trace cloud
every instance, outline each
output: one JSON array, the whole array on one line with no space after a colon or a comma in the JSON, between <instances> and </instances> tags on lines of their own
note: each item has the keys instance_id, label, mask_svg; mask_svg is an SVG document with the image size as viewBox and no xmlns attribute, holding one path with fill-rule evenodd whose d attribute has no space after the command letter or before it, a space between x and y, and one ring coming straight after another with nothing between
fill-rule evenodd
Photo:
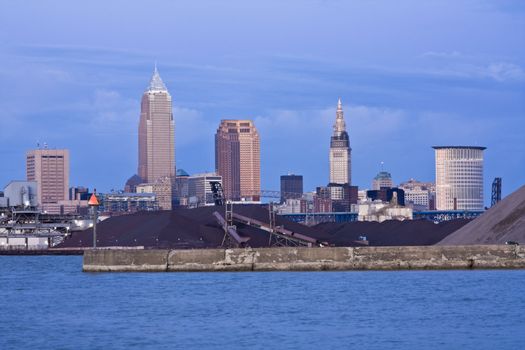
<instances>
[{"instance_id":1,"label":"cloud","mask_svg":"<svg viewBox=\"0 0 525 350\"><path fill-rule=\"evenodd\" d=\"M458 58L463 56L460 52L456 51L446 52L441 52L429 51L422 54L421 53L421 57L440 58Z\"/></svg>"},{"instance_id":2,"label":"cloud","mask_svg":"<svg viewBox=\"0 0 525 350\"><path fill-rule=\"evenodd\" d=\"M328 152L330 139L335 118L335 106L308 110L271 110L262 115L255 117L254 121L261 138L261 167L265 181L262 187L271 188L278 188L277 180L279 176L290 171L296 173L305 175L305 189L312 189L328 180ZM376 170L378 162L390 158L393 152L408 146L403 142L398 142L407 136L402 132L410 122L410 115L406 111L392 108L361 105L348 105L344 107L345 119L350 138L351 147L355 150L354 159L360 164L356 167L355 178L356 183L368 183L368 179Z\"/></svg>"},{"instance_id":3,"label":"cloud","mask_svg":"<svg viewBox=\"0 0 525 350\"><path fill-rule=\"evenodd\" d=\"M213 124L206 120L202 112L193 109L176 106L173 109L175 124L175 132L176 136L175 138L176 148L181 147L188 147L192 145L199 146L202 142L203 138L213 138L214 131Z\"/></svg>"},{"instance_id":4,"label":"cloud","mask_svg":"<svg viewBox=\"0 0 525 350\"><path fill-rule=\"evenodd\" d=\"M493 117L483 117L471 118L460 113L426 110L409 110L383 106L357 105L344 106L345 119L352 149L354 183L366 187L379 168L379 161L385 161L388 170L395 174L396 181L414 177L429 180L433 180L433 145L445 145L449 144L491 146L491 137L495 130L503 135L509 132L502 129L501 120ZM289 171L305 175L305 189L312 189L320 185L327 179L329 141L335 117L335 106L310 110L273 110L254 118L261 137L261 165L266 188L278 188L277 180L279 176Z\"/></svg>"},{"instance_id":5,"label":"cloud","mask_svg":"<svg viewBox=\"0 0 525 350\"><path fill-rule=\"evenodd\" d=\"M408 116L407 112L403 110L384 107L375 107L359 105L349 107L347 114L350 118L351 125L354 125L354 130L357 129L359 133L381 136L389 135L403 128L408 120Z\"/></svg>"},{"instance_id":6,"label":"cloud","mask_svg":"<svg viewBox=\"0 0 525 350\"><path fill-rule=\"evenodd\" d=\"M84 106L85 112L81 114L91 131L96 133L105 135L110 134L136 134L136 128L138 124L139 112L137 100L124 97L117 91L106 89L98 89L94 91L89 103Z\"/></svg>"},{"instance_id":7,"label":"cloud","mask_svg":"<svg viewBox=\"0 0 525 350\"><path fill-rule=\"evenodd\" d=\"M521 81L525 80L525 71L518 64L502 61L494 61L487 57L463 54L457 51L447 52L440 52L428 51L419 56L428 61L421 69L421 72L430 74L472 79L492 79L498 82L515 81Z\"/></svg>"},{"instance_id":8,"label":"cloud","mask_svg":"<svg viewBox=\"0 0 525 350\"><path fill-rule=\"evenodd\" d=\"M255 117L255 123L262 137L272 140L292 140L288 147L300 149L311 144L311 140L328 139L332 132L332 127L335 120L335 107L327 107L322 109L306 110L273 110L264 115ZM360 142L375 143L375 138L393 136L407 124L409 116L405 111L398 109L360 105L351 105L344 107L347 130L351 131L352 137Z\"/></svg>"},{"instance_id":9,"label":"cloud","mask_svg":"<svg viewBox=\"0 0 525 350\"><path fill-rule=\"evenodd\" d=\"M499 82L525 81L525 72L520 66L512 63L502 62L494 62L487 64L483 64L459 63L449 64L439 67L429 68L425 68L418 70L419 73L425 75L446 77L477 80L482 79L490 79Z\"/></svg>"},{"instance_id":10,"label":"cloud","mask_svg":"<svg viewBox=\"0 0 525 350\"><path fill-rule=\"evenodd\" d=\"M498 81L503 81L516 80L520 81L525 80L525 71L519 66L515 64L503 62L493 63L488 66L486 70L486 74L490 77Z\"/></svg>"}]
</instances>

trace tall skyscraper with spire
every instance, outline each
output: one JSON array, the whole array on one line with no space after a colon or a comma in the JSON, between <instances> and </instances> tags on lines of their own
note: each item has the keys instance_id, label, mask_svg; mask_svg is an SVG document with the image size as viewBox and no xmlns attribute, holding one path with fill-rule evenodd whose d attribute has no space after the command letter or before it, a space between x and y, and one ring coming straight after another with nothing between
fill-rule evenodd
<instances>
[{"instance_id":1,"label":"tall skyscraper with spire","mask_svg":"<svg viewBox=\"0 0 525 350\"><path fill-rule=\"evenodd\" d=\"M153 183L165 177L175 178L174 123L172 109L172 98L163 82L155 65L154 72L149 85L142 97L139 127L139 138L138 143L139 151L138 174L144 182Z\"/></svg>"},{"instance_id":2,"label":"tall skyscraper with spire","mask_svg":"<svg viewBox=\"0 0 525 350\"><path fill-rule=\"evenodd\" d=\"M333 134L331 138L329 155L330 159L330 183L335 184L346 184L351 185L351 151L348 133L347 134L341 99L339 97L336 114L336 120L333 129Z\"/></svg>"}]
</instances>

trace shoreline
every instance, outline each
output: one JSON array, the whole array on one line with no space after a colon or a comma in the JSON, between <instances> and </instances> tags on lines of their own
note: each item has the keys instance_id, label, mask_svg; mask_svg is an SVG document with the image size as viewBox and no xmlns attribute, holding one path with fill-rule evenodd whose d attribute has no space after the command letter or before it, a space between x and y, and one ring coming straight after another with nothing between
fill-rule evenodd
<instances>
[{"instance_id":1,"label":"shoreline","mask_svg":"<svg viewBox=\"0 0 525 350\"><path fill-rule=\"evenodd\" d=\"M51 248L49 249L10 249L0 250L0 256L24 256L29 255L33 256L38 255L83 255L85 250L81 248Z\"/></svg>"}]
</instances>

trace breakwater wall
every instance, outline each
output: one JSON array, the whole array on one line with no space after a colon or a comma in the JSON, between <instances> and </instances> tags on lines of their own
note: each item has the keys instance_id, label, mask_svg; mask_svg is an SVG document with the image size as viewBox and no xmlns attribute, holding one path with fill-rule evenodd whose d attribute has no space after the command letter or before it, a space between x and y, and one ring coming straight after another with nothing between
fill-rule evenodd
<instances>
[{"instance_id":1,"label":"breakwater wall","mask_svg":"<svg viewBox=\"0 0 525 350\"><path fill-rule=\"evenodd\" d=\"M519 246L503 245L470 245L466 246L373 247L336 247L314 248L293 248L289 247L275 248L177 250L119 250L107 249L85 250L83 261L83 271L90 272L135 271L149 271L154 272L171 271L303 271L340 270L392 270L415 269L486 269L525 268L525 249Z\"/></svg>"}]
</instances>

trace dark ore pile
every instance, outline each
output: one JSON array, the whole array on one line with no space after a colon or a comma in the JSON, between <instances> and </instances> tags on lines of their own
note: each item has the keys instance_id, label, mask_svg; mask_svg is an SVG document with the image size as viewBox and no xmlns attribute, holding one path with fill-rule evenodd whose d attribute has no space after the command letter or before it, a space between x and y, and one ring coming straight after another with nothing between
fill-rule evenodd
<instances>
[{"instance_id":1,"label":"dark ore pile","mask_svg":"<svg viewBox=\"0 0 525 350\"><path fill-rule=\"evenodd\" d=\"M224 232L213 215L214 210L224 215L225 207L212 206L193 209L178 209L170 211L141 212L128 215L111 217L97 225L97 247L123 246L142 246L148 248L192 249L221 247ZM388 221L381 223L371 222L325 223L310 227L289 221L277 216L277 224L289 230L326 242L334 246L362 246L358 240L359 236L365 236L370 246L423 245L433 245L468 222L468 220L456 220L439 224L424 220L410 221ZM269 233L263 230L234 222L240 236L249 237L247 245L253 247L267 247L269 243ZM234 212L267 223L269 222L269 214L265 205L234 205ZM81 232L76 232L59 246L61 247L92 247L92 228Z\"/></svg>"}]
</instances>

